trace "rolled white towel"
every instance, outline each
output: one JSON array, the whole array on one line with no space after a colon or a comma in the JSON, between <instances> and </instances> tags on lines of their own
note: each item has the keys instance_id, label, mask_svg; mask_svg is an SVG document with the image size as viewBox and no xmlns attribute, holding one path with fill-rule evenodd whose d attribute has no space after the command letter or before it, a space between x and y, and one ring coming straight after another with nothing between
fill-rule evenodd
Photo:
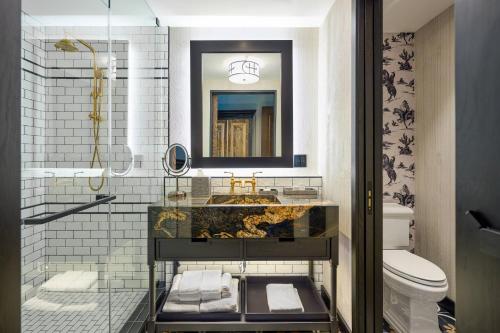
<instances>
[{"instance_id":1,"label":"rolled white towel","mask_svg":"<svg viewBox=\"0 0 500 333\"><path fill-rule=\"evenodd\" d=\"M196 313L200 312L200 303L199 301L189 302L181 302L173 301L169 295L162 309L163 312L186 313Z\"/></svg>"},{"instance_id":2,"label":"rolled white towel","mask_svg":"<svg viewBox=\"0 0 500 333\"><path fill-rule=\"evenodd\" d=\"M224 273L221 278L221 297L224 298L231 297L231 289L232 275L229 273Z\"/></svg>"},{"instance_id":3,"label":"rolled white towel","mask_svg":"<svg viewBox=\"0 0 500 333\"><path fill-rule=\"evenodd\" d=\"M218 300L202 301L200 305L200 312L206 313L207 312L237 312L239 307L238 301L239 299L239 294L238 290L239 280L237 279L232 279L231 284L230 291L232 296L227 298L222 298Z\"/></svg>"},{"instance_id":4,"label":"rolled white towel","mask_svg":"<svg viewBox=\"0 0 500 333\"><path fill-rule=\"evenodd\" d=\"M183 271L182 278L179 285L179 297L180 301L185 302L190 302L199 301L201 298L200 288L202 281L203 275L203 271Z\"/></svg>"},{"instance_id":5,"label":"rolled white towel","mask_svg":"<svg viewBox=\"0 0 500 333\"><path fill-rule=\"evenodd\" d=\"M171 301L180 301L179 296L179 288L182 277L182 274L179 274L175 275L172 281L172 283L169 294L169 297Z\"/></svg>"},{"instance_id":6,"label":"rolled white towel","mask_svg":"<svg viewBox=\"0 0 500 333\"><path fill-rule=\"evenodd\" d=\"M297 289L293 287L293 284L267 284L266 287L267 300L269 309L272 312L305 312L299 296Z\"/></svg>"},{"instance_id":7,"label":"rolled white towel","mask_svg":"<svg viewBox=\"0 0 500 333\"><path fill-rule=\"evenodd\" d=\"M222 270L204 270L203 273L202 283L200 288L201 298L202 301L216 300L221 299L221 278Z\"/></svg>"}]
</instances>

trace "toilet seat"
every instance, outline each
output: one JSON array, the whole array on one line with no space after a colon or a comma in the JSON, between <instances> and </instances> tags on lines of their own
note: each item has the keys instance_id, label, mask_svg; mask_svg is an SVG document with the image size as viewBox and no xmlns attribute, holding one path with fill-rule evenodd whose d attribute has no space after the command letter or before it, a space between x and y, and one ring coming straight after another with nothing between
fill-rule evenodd
<instances>
[{"instance_id":1,"label":"toilet seat","mask_svg":"<svg viewBox=\"0 0 500 333\"><path fill-rule=\"evenodd\" d=\"M383 264L384 268L398 276L421 285L432 287L442 287L447 285L446 275L438 266L427 260L411 253L405 250L383 250Z\"/></svg>"}]
</instances>

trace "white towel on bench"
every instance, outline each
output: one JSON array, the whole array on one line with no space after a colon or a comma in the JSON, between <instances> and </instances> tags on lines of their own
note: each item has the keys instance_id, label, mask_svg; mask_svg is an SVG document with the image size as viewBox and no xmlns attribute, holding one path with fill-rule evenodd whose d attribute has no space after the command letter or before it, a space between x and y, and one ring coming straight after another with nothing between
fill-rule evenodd
<instances>
[{"instance_id":1,"label":"white towel on bench","mask_svg":"<svg viewBox=\"0 0 500 333\"><path fill-rule=\"evenodd\" d=\"M40 286L40 291L57 292L97 292L98 272L70 271L66 271L66 272L55 275Z\"/></svg>"},{"instance_id":2,"label":"white towel on bench","mask_svg":"<svg viewBox=\"0 0 500 333\"><path fill-rule=\"evenodd\" d=\"M267 284L266 287L267 300L269 309L272 312L305 312L299 296L297 289L293 287L293 284Z\"/></svg>"}]
</instances>

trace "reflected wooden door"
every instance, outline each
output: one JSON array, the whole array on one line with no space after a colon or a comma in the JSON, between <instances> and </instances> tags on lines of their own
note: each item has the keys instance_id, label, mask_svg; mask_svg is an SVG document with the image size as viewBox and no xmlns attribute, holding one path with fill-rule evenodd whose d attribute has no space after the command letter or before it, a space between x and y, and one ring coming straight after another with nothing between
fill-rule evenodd
<instances>
[{"instance_id":1,"label":"reflected wooden door","mask_svg":"<svg viewBox=\"0 0 500 333\"><path fill-rule=\"evenodd\" d=\"M273 107L262 107L261 134L261 157L267 157L274 156L274 112Z\"/></svg>"},{"instance_id":2,"label":"reflected wooden door","mask_svg":"<svg viewBox=\"0 0 500 333\"><path fill-rule=\"evenodd\" d=\"M213 156L216 157L226 157L227 155L226 146L227 148L227 141L226 128L227 122L225 121L218 121L217 126L216 124L214 139L213 152Z\"/></svg>"},{"instance_id":3,"label":"reflected wooden door","mask_svg":"<svg viewBox=\"0 0 500 333\"><path fill-rule=\"evenodd\" d=\"M229 157L249 157L250 133L250 121L247 119L234 119L232 120L228 120L227 124L228 142L227 148Z\"/></svg>"}]
</instances>

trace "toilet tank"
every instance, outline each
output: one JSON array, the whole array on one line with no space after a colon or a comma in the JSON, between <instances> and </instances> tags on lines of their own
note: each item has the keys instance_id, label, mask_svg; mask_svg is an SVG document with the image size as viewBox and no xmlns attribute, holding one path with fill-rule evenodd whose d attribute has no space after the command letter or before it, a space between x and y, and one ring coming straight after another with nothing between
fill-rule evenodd
<instances>
[{"instance_id":1,"label":"toilet tank","mask_svg":"<svg viewBox=\"0 0 500 333\"><path fill-rule=\"evenodd\" d=\"M409 245L409 238L410 224L414 217L414 211L410 208L394 203L383 203L383 249L407 249Z\"/></svg>"}]
</instances>

